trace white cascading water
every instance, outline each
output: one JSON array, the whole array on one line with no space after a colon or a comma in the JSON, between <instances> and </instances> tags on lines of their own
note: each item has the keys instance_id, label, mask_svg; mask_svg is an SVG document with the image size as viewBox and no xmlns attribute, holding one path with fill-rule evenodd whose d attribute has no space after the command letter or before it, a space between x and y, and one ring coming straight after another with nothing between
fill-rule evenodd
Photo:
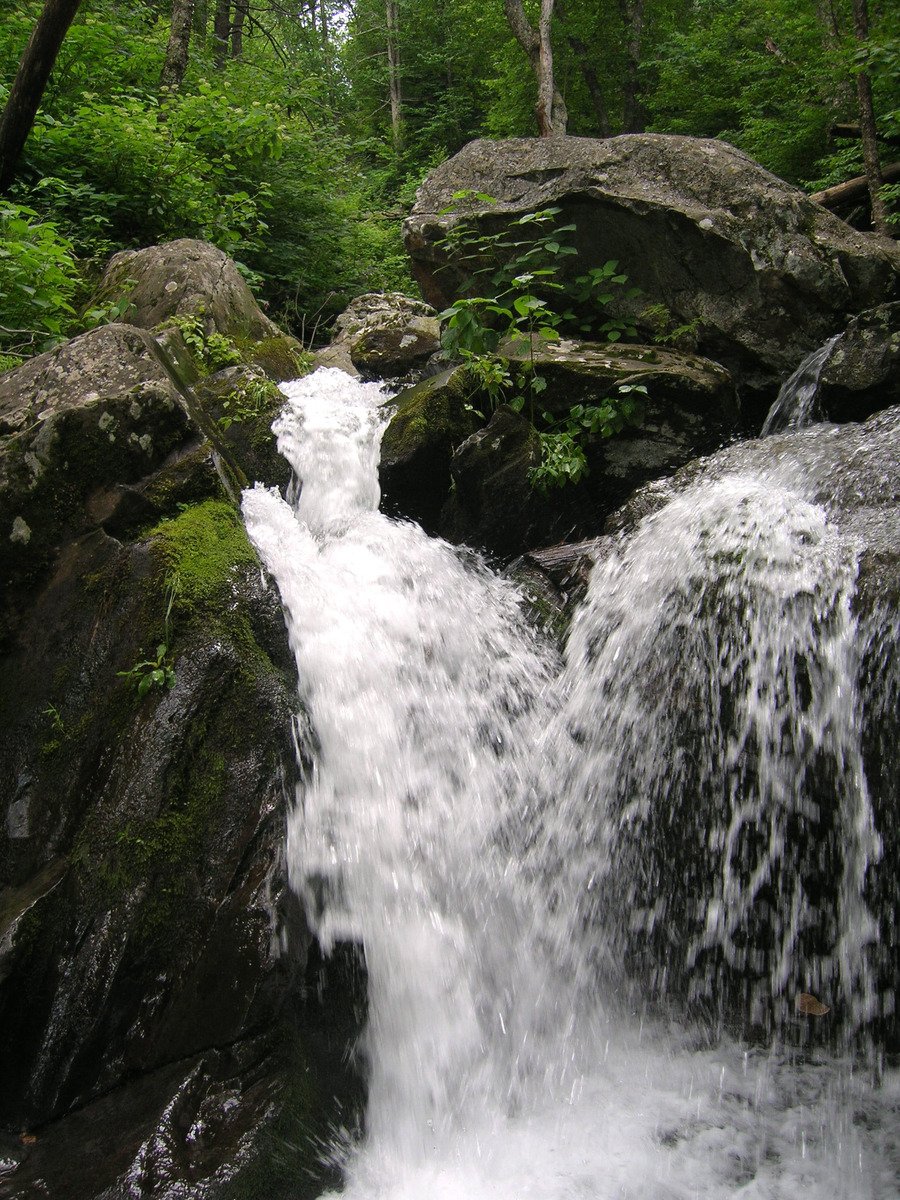
<instances>
[{"instance_id":1,"label":"white cascading water","mask_svg":"<svg viewBox=\"0 0 900 1200\"><path fill-rule=\"evenodd\" d=\"M816 399L821 375L840 336L836 334L820 347L804 358L796 369L782 385L762 427L761 437L783 429L793 430L803 428L814 419Z\"/></svg>"},{"instance_id":2,"label":"white cascading water","mask_svg":"<svg viewBox=\"0 0 900 1200\"><path fill-rule=\"evenodd\" d=\"M345 1154L346 1195L356 1200L646 1200L894 1197L900 1182L894 1135L900 1085L888 1074L877 1089L851 1063L810 1048L800 1056L676 1025L658 1005L645 1015L622 963L652 958L667 921L680 932L671 971L688 979L681 993L706 1002L729 970L754 976L740 1019L758 1021L764 993L782 999L814 987L845 1012L851 1030L889 1003L868 976L866 950L875 928L863 898L863 879L880 854L859 753L856 628L848 606L856 569L855 548L832 529L821 510L785 485L738 474L689 490L648 520L597 567L563 661L524 621L517 590L467 554L378 513L377 446L388 415L380 387L323 369L285 388L289 403L276 425L280 446L302 483L295 505L259 486L243 496L247 528L280 589L317 751L288 826L289 872L324 949L349 940L363 945L370 989L364 1053L369 1074L365 1140ZM836 880L838 927L830 941L807 946L817 901L806 863L791 858L792 822L818 819L792 780L812 765L840 783L843 846ZM653 811L672 805L677 847L699 845L700 866L676 866L669 853L641 855L638 833L653 835ZM762 964L749 959L739 933L762 894L778 893L784 911L765 925L772 952ZM715 804L700 818L686 810L688 792ZM707 714L680 740L699 704ZM729 637L712 634L724 611ZM678 683L675 664L693 665ZM666 995L657 970L653 995Z\"/></svg>"}]
</instances>

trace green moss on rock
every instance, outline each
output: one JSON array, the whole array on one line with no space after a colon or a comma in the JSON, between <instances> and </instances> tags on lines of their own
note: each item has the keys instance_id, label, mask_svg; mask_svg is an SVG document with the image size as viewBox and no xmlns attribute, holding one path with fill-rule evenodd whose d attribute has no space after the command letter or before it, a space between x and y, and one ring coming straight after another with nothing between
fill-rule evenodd
<instances>
[{"instance_id":1,"label":"green moss on rock","mask_svg":"<svg viewBox=\"0 0 900 1200\"><path fill-rule=\"evenodd\" d=\"M154 553L167 574L177 574L179 583L176 611L185 616L219 615L230 595L236 568L258 565L258 560L236 511L227 501L208 500L200 504L192 506L175 518L163 521L150 531Z\"/></svg>"}]
</instances>

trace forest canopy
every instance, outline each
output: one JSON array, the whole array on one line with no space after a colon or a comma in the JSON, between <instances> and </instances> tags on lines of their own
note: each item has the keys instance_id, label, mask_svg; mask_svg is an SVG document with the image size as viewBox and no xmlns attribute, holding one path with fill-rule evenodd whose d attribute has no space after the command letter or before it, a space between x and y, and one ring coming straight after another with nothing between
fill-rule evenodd
<instances>
[{"instance_id":1,"label":"forest canopy","mask_svg":"<svg viewBox=\"0 0 900 1200\"><path fill-rule=\"evenodd\" d=\"M78 0L10 184L0 196L0 351L23 354L116 315L89 305L99 268L115 250L183 236L206 238L234 257L273 317L309 343L355 295L371 289L412 289L399 238L399 223L426 171L473 138L537 135L538 78L515 34L509 9L517 7L536 32L544 15L552 46L554 78L571 135L601 136L646 130L725 138L792 183L817 190L864 172L857 79L862 72L871 85L877 145L884 164L897 157L900 138L900 12L886 0L868 4L866 37L855 21L862 0L547 0L514 5L507 0L357 0L350 4L329 0ZM44 7L42 0L0 0L0 108L6 107L19 63Z\"/></svg>"}]
</instances>

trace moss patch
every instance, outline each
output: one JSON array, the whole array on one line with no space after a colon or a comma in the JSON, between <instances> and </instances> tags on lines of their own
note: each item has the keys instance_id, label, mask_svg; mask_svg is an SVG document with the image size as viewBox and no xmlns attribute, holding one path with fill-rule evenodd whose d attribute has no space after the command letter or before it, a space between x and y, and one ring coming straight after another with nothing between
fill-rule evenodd
<instances>
[{"instance_id":1,"label":"moss patch","mask_svg":"<svg viewBox=\"0 0 900 1200\"><path fill-rule=\"evenodd\" d=\"M236 510L226 501L208 500L185 510L177 517L162 522L150 531L153 551L167 576L178 575L179 589L175 610L176 615L191 618L204 615L219 616L231 595L235 569L259 564Z\"/></svg>"}]
</instances>

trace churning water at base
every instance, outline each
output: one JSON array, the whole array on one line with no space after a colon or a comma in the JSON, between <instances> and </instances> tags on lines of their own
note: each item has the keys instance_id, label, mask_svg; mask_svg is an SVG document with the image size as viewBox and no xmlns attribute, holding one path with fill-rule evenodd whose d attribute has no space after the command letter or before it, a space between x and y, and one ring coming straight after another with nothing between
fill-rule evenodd
<instances>
[{"instance_id":1,"label":"churning water at base","mask_svg":"<svg viewBox=\"0 0 900 1200\"><path fill-rule=\"evenodd\" d=\"M381 390L331 370L288 386L278 443L303 483L294 505L262 487L244 493L247 527L281 590L314 746L288 830L289 871L323 948L351 940L364 947L369 984L369 1019L363 1048L370 1078L365 1140L345 1149L346 1195L358 1200L671 1200L678 1198L886 1198L898 1195L900 1086L890 1073L873 1088L869 1069L800 1040L791 1004L796 993L817 989L851 1030L890 1011L894 995L871 976L866 949L877 935L863 883L882 853L859 751L858 631L850 609L857 550L831 528L823 512L791 488L736 473L682 494L597 565L564 661L523 620L518 593L477 559L377 512L377 446L386 417ZM778 1030L771 1043L743 1045L720 1030L745 1024ZM821 830L828 855L795 846L804 825ZM702 1026L675 1018L683 1001L712 1014Z\"/></svg>"}]
</instances>

